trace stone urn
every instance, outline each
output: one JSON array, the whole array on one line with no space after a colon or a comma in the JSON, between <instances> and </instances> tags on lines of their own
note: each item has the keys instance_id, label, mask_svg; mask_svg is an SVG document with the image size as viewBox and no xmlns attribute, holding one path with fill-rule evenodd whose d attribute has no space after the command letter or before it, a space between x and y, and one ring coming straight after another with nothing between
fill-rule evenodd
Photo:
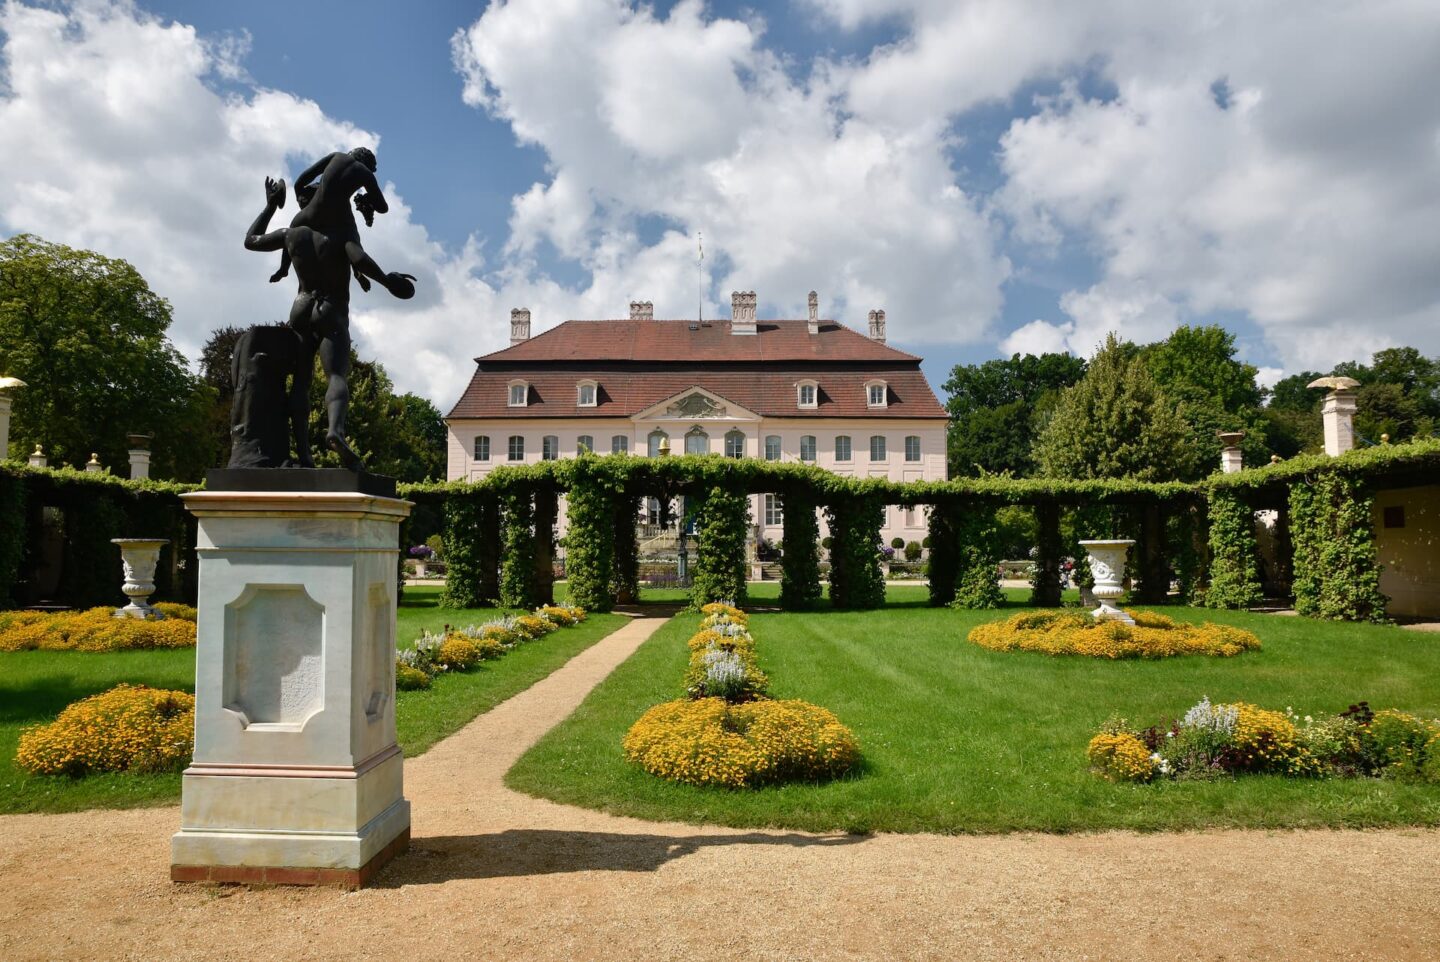
<instances>
[{"instance_id":1,"label":"stone urn","mask_svg":"<svg viewBox=\"0 0 1440 962\"><path fill-rule=\"evenodd\" d=\"M1134 625L1133 618L1110 603L1113 599L1117 599L1124 593L1123 581L1129 549L1135 542L1131 540L1090 540L1078 542L1089 554L1091 572L1094 579L1093 593L1100 605L1090 613L1097 620L1114 620Z\"/></svg>"},{"instance_id":2,"label":"stone urn","mask_svg":"<svg viewBox=\"0 0 1440 962\"><path fill-rule=\"evenodd\" d=\"M169 543L167 539L118 538L111 541L121 548L124 582L121 590L130 600L129 604L116 610L115 617L119 618L130 617L149 620L159 620L165 617L148 603L148 597L157 589L154 580L160 549Z\"/></svg>"}]
</instances>

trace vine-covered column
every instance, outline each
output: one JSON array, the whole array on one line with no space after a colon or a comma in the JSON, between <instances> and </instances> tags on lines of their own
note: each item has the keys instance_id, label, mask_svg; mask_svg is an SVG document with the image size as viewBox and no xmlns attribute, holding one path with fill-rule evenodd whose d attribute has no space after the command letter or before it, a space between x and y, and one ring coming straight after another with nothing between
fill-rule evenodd
<instances>
[{"instance_id":1,"label":"vine-covered column","mask_svg":"<svg viewBox=\"0 0 1440 962\"><path fill-rule=\"evenodd\" d=\"M1037 553L1032 581L1031 605L1043 607L1057 607L1061 602L1060 564L1063 547L1061 528L1061 512L1059 504L1046 502L1034 505L1037 528Z\"/></svg>"},{"instance_id":2,"label":"vine-covered column","mask_svg":"<svg viewBox=\"0 0 1440 962\"><path fill-rule=\"evenodd\" d=\"M1387 599L1380 589L1380 573L1372 519L1373 495L1362 483L1339 475L1329 474L1293 485L1289 495L1290 535L1293 546L1293 575L1296 609L1302 615L1338 620L1384 622Z\"/></svg>"},{"instance_id":3,"label":"vine-covered column","mask_svg":"<svg viewBox=\"0 0 1440 962\"><path fill-rule=\"evenodd\" d=\"M440 604L445 607L460 608L484 607L495 603L497 597L495 539L494 530L498 513L495 497L490 492L460 489L449 492L444 502L444 527L442 536L445 548L446 568L446 583L441 595Z\"/></svg>"},{"instance_id":4,"label":"vine-covered column","mask_svg":"<svg viewBox=\"0 0 1440 962\"><path fill-rule=\"evenodd\" d=\"M534 552L535 560L534 593L528 607L554 603L554 584L555 528L558 515L558 494L552 489L546 488L536 492L534 499Z\"/></svg>"},{"instance_id":5,"label":"vine-covered column","mask_svg":"<svg viewBox=\"0 0 1440 962\"><path fill-rule=\"evenodd\" d=\"M613 559L610 575L610 590L615 602L622 604L633 604L639 601L638 557L639 553L637 520L641 506L639 498L623 493L611 499L611 520Z\"/></svg>"},{"instance_id":6,"label":"vine-covered column","mask_svg":"<svg viewBox=\"0 0 1440 962\"><path fill-rule=\"evenodd\" d=\"M797 487L784 492L782 506L783 536L782 575L780 593L781 606L788 610L805 610L815 607L821 596L819 560L819 531L816 500L805 491Z\"/></svg>"},{"instance_id":7,"label":"vine-covered column","mask_svg":"<svg viewBox=\"0 0 1440 962\"><path fill-rule=\"evenodd\" d=\"M501 553L499 583L499 601L503 608L531 608L535 594L535 562L534 509L531 492L521 487L513 487L500 494Z\"/></svg>"},{"instance_id":8,"label":"vine-covered column","mask_svg":"<svg viewBox=\"0 0 1440 962\"><path fill-rule=\"evenodd\" d=\"M715 601L727 601L736 605L743 604L746 596L746 534L749 524L749 497L743 492L732 491L720 486L714 486L707 490L696 514L697 554L692 570L691 601L696 608Z\"/></svg>"},{"instance_id":9,"label":"vine-covered column","mask_svg":"<svg viewBox=\"0 0 1440 962\"><path fill-rule=\"evenodd\" d=\"M929 537L928 578L929 603L933 606L948 605L955 600L956 580L959 563L959 550L957 524L957 506L950 502L938 502L932 506L929 516Z\"/></svg>"},{"instance_id":10,"label":"vine-covered column","mask_svg":"<svg viewBox=\"0 0 1440 962\"><path fill-rule=\"evenodd\" d=\"M838 498L827 507L827 519L832 539L830 581L832 606L839 608L875 608L883 606L885 599L885 582L879 563L880 532L884 519L884 504L875 495L855 495Z\"/></svg>"},{"instance_id":11,"label":"vine-covered column","mask_svg":"<svg viewBox=\"0 0 1440 962\"><path fill-rule=\"evenodd\" d=\"M1259 603L1263 597L1259 576L1258 549L1254 531L1254 511L1247 502L1228 492L1216 491L1210 495L1209 512L1209 539L1210 561L1209 582L1205 594L1205 607L1221 609L1245 609Z\"/></svg>"},{"instance_id":12,"label":"vine-covered column","mask_svg":"<svg viewBox=\"0 0 1440 962\"><path fill-rule=\"evenodd\" d=\"M1004 599L999 584L999 549L994 510L992 506L972 503L963 506L955 514L957 557L952 607L972 609L987 609L999 607Z\"/></svg>"},{"instance_id":13,"label":"vine-covered column","mask_svg":"<svg viewBox=\"0 0 1440 962\"><path fill-rule=\"evenodd\" d=\"M614 546L615 528L612 501L604 487L577 471L576 480L568 492L568 529L565 537L566 565L570 602L591 611L610 611L615 601L612 583L615 554Z\"/></svg>"},{"instance_id":14,"label":"vine-covered column","mask_svg":"<svg viewBox=\"0 0 1440 962\"><path fill-rule=\"evenodd\" d=\"M1139 579L1131 594L1133 600L1140 603L1156 604L1167 601L1169 589L1168 567L1166 561L1166 529L1165 512L1159 503L1141 505L1140 510L1140 531L1136 563Z\"/></svg>"}]
</instances>

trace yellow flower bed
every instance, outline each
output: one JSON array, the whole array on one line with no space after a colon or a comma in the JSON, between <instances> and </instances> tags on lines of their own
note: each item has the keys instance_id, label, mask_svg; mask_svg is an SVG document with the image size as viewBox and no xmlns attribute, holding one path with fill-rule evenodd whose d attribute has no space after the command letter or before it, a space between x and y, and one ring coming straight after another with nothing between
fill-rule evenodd
<instances>
[{"instance_id":1,"label":"yellow flower bed","mask_svg":"<svg viewBox=\"0 0 1440 962\"><path fill-rule=\"evenodd\" d=\"M983 647L999 651L1033 651L1053 655L1075 655L1111 659L1134 658L1156 658L1200 654L1221 657L1231 657L1247 650L1258 650L1262 644L1253 633L1234 627L1209 623L1196 625L1175 621L1163 615L1142 611L1131 613L1137 624L1129 625L1114 621L1097 622L1084 612L1026 612L1005 620L979 625L969 633L968 640Z\"/></svg>"},{"instance_id":2,"label":"yellow flower bed","mask_svg":"<svg viewBox=\"0 0 1440 962\"><path fill-rule=\"evenodd\" d=\"M1113 781L1148 781L1156 769L1150 751L1138 737L1127 733L1101 733L1093 737L1087 748L1087 756L1096 772Z\"/></svg>"},{"instance_id":3,"label":"yellow flower bed","mask_svg":"<svg viewBox=\"0 0 1440 962\"><path fill-rule=\"evenodd\" d=\"M196 625L193 619L174 617L154 621L114 617L114 607L100 607L78 612L48 612L20 611L0 613L0 651L43 650L69 650L95 652L136 649L193 647L196 643ZM194 612L187 606L175 606L181 612Z\"/></svg>"},{"instance_id":4,"label":"yellow flower bed","mask_svg":"<svg viewBox=\"0 0 1440 962\"><path fill-rule=\"evenodd\" d=\"M702 623L705 628L714 623L712 619L723 616L735 622L743 625L748 623L748 615L742 610L734 606L720 602L712 602L701 607L700 612L707 617Z\"/></svg>"},{"instance_id":5,"label":"yellow flower bed","mask_svg":"<svg viewBox=\"0 0 1440 962\"><path fill-rule=\"evenodd\" d=\"M747 632L741 635L723 635L711 629L702 629L693 636L687 643L687 647L692 653L704 650L712 646L723 650L746 651L753 651L755 646L754 638Z\"/></svg>"},{"instance_id":6,"label":"yellow flower bed","mask_svg":"<svg viewBox=\"0 0 1440 962\"><path fill-rule=\"evenodd\" d=\"M741 788L785 780L816 780L839 776L850 770L859 760L859 745L852 732L826 709L800 701L756 701L732 705L719 698L667 702L651 708L632 727L623 741L624 756L655 776L695 785Z\"/></svg>"},{"instance_id":7,"label":"yellow flower bed","mask_svg":"<svg viewBox=\"0 0 1440 962\"><path fill-rule=\"evenodd\" d=\"M69 705L51 724L27 730L21 734L15 763L32 774L79 776L96 772L127 771L153 772L178 769L186 763L193 751L194 697L188 693L121 684L110 690Z\"/></svg>"},{"instance_id":8,"label":"yellow flower bed","mask_svg":"<svg viewBox=\"0 0 1440 962\"><path fill-rule=\"evenodd\" d=\"M534 640L556 629L556 625L535 615L521 615L514 619L515 630L521 634L527 640Z\"/></svg>"},{"instance_id":9,"label":"yellow flower bed","mask_svg":"<svg viewBox=\"0 0 1440 962\"><path fill-rule=\"evenodd\" d=\"M453 671L461 671L468 670L483 660L497 658L504 654L507 649L499 641L485 637L473 638L457 633L452 633L445 636L434 658L435 663Z\"/></svg>"}]
</instances>

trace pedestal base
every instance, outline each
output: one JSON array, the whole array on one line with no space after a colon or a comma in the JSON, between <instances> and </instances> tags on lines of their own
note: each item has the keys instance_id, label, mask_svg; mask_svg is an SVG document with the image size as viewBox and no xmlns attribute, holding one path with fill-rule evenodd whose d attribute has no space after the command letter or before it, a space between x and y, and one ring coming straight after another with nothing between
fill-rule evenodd
<instances>
[{"instance_id":1,"label":"pedestal base","mask_svg":"<svg viewBox=\"0 0 1440 962\"><path fill-rule=\"evenodd\" d=\"M411 831L407 828L358 869L253 866L239 865L192 865L172 864L171 869L171 880L178 883L207 883L228 884L330 886L353 890L367 886L388 862L408 849Z\"/></svg>"},{"instance_id":2,"label":"pedestal base","mask_svg":"<svg viewBox=\"0 0 1440 962\"><path fill-rule=\"evenodd\" d=\"M276 884L331 884L360 886L395 854L404 850L410 827L410 805L402 795L402 755L396 749L357 769L340 771L272 766L191 766L182 778L182 829L172 837L172 879L182 881L266 882Z\"/></svg>"},{"instance_id":3,"label":"pedestal base","mask_svg":"<svg viewBox=\"0 0 1440 962\"><path fill-rule=\"evenodd\" d=\"M1099 606L1090 613L1096 621L1117 621L1127 624L1135 624L1133 618L1126 612L1110 605L1106 601L1101 601Z\"/></svg>"}]
</instances>

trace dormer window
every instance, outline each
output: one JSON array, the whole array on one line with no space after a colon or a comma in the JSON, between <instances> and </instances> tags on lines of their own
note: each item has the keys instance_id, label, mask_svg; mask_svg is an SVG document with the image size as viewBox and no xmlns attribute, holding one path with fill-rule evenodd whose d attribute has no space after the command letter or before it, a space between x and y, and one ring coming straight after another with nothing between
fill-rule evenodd
<instances>
[{"instance_id":1,"label":"dormer window","mask_svg":"<svg viewBox=\"0 0 1440 962\"><path fill-rule=\"evenodd\" d=\"M888 400L888 387L885 381L871 381L866 384L867 406L871 408L883 408L887 406Z\"/></svg>"},{"instance_id":2,"label":"dormer window","mask_svg":"<svg viewBox=\"0 0 1440 962\"><path fill-rule=\"evenodd\" d=\"M529 386L527 382L523 381L513 381L509 383L508 406L513 407L526 407L528 403Z\"/></svg>"},{"instance_id":3,"label":"dormer window","mask_svg":"<svg viewBox=\"0 0 1440 962\"><path fill-rule=\"evenodd\" d=\"M597 404L597 385L595 381L579 381L577 388L577 406L582 407L595 407Z\"/></svg>"},{"instance_id":4,"label":"dormer window","mask_svg":"<svg viewBox=\"0 0 1440 962\"><path fill-rule=\"evenodd\" d=\"M813 409L817 407L818 384L813 381L802 381L797 384L797 404L800 409Z\"/></svg>"}]
</instances>

